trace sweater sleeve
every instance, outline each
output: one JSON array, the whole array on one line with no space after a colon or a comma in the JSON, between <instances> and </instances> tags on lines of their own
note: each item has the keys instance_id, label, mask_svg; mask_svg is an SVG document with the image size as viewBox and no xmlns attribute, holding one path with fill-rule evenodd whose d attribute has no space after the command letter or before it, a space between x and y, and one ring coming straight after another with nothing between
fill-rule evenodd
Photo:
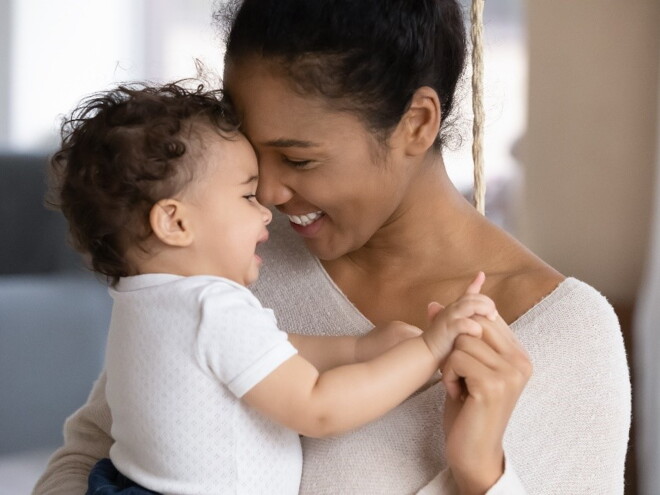
<instances>
[{"instance_id":1,"label":"sweater sleeve","mask_svg":"<svg viewBox=\"0 0 660 495\"><path fill-rule=\"evenodd\" d=\"M110 435L111 423L111 415L105 396L105 373L102 373L94 385L86 404L66 420L64 427L64 445L55 452L50 459L45 471L38 481L33 491L33 495L82 495L86 493L89 473L96 462L101 459L109 456L109 451L113 441Z\"/></svg>"},{"instance_id":2,"label":"sweater sleeve","mask_svg":"<svg viewBox=\"0 0 660 495\"><path fill-rule=\"evenodd\" d=\"M528 351L534 366L534 374L519 400L508 425L504 440L506 463L505 473L486 495L555 495L622 494L624 486L624 468L631 417L631 392L627 361L617 317L606 299L591 287L576 280L571 280L562 288L563 294L543 302L531 313L514 324L512 328ZM458 493L449 469L445 469L418 493L425 495L453 495Z\"/></svg>"},{"instance_id":3,"label":"sweater sleeve","mask_svg":"<svg viewBox=\"0 0 660 495\"><path fill-rule=\"evenodd\" d=\"M487 491L485 495L528 495L528 493L514 469L509 462L505 462L505 471L498 481ZM416 495L459 495L458 487L454 481L450 469L446 468L428 484L419 491Z\"/></svg>"},{"instance_id":4,"label":"sweater sleeve","mask_svg":"<svg viewBox=\"0 0 660 495\"><path fill-rule=\"evenodd\" d=\"M584 494L621 495L624 489L624 469L631 418L631 391L628 365L618 319L608 301L593 288L575 279L564 286L565 293L516 327L515 331L531 356L534 373L515 409L504 439L505 452L530 494Z\"/></svg>"}]
</instances>

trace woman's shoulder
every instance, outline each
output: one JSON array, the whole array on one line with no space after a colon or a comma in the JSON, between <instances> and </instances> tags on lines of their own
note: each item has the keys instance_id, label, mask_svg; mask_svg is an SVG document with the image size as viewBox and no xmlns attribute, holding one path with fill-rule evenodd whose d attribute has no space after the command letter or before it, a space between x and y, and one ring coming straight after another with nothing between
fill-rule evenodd
<instances>
[{"instance_id":1,"label":"woman's shoulder","mask_svg":"<svg viewBox=\"0 0 660 495\"><path fill-rule=\"evenodd\" d=\"M511 324L515 323L520 324L533 318L574 319L575 317L592 318L599 314L601 318L613 319L618 322L611 305L603 295L593 287L586 283L573 277L567 277L548 265L542 264L534 264L528 268L510 272L497 278L492 289L496 304L500 307L499 300L505 305L507 314L502 316Z\"/></svg>"},{"instance_id":2,"label":"woman's shoulder","mask_svg":"<svg viewBox=\"0 0 660 495\"><path fill-rule=\"evenodd\" d=\"M596 360L607 360L606 355L617 361L625 361L625 352L619 322L613 308L605 296L587 283L572 277L568 277L561 280L537 302L511 323L511 327L527 348L538 347L538 351L547 357L555 352L548 352L549 348L567 357L574 356L579 353L585 361Z\"/></svg>"},{"instance_id":3,"label":"woman's shoulder","mask_svg":"<svg viewBox=\"0 0 660 495\"><path fill-rule=\"evenodd\" d=\"M488 289L488 294L495 302L502 317L509 323L515 321L544 299L550 295L565 281L566 277L549 266L542 263L536 263L510 270L489 277L493 283Z\"/></svg>"},{"instance_id":4,"label":"woman's shoulder","mask_svg":"<svg viewBox=\"0 0 660 495\"><path fill-rule=\"evenodd\" d=\"M617 427L624 438L629 427L630 407L630 378L625 347L617 316L608 300L597 290L588 284L575 278L569 277L561 281L556 288L513 323L511 327L530 357L534 371L526 391L527 399L525 408L533 409L529 402L538 402L543 405L538 411L551 409L553 404L572 404L585 414L585 419L592 422L596 411L608 417L605 427L611 431ZM570 409L574 421L578 417L575 409Z\"/></svg>"},{"instance_id":5,"label":"woman's shoulder","mask_svg":"<svg viewBox=\"0 0 660 495\"><path fill-rule=\"evenodd\" d=\"M537 319L546 319L550 318L559 322L574 322L578 319L585 322L591 320L605 322L610 326L614 325L618 330L618 320L611 305L605 296L589 284L575 278L562 276L561 279L546 279L545 289L549 288L551 290L539 291L539 294L544 293L535 304L518 316L514 323L521 325ZM528 290L532 291L540 286L528 286Z\"/></svg>"},{"instance_id":6,"label":"woman's shoulder","mask_svg":"<svg viewBox=\"0 0 660 495\"><path fill-rule=\"evenodd\" d=\"M623 343L618 319L611 305L604 295L588 284L573 277L566 277L548 266L538 266L533 269L523 271L501 278L496 288L497 298L507 303L506 311L503 316L518 334L530 342L552 338L556 344L562 346L567 343L593 346L600 342L604 347L611 346L622 347Z\"/></svg>"}]
</instances>

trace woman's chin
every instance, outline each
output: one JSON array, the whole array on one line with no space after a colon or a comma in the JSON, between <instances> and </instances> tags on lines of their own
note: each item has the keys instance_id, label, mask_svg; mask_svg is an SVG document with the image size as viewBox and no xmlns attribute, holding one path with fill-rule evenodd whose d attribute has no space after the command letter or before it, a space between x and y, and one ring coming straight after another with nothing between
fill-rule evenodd
<instances>
[{"instance_id":1,"label":"woman's chin","mask_svg":"<svg viewBox=\"0 0 660 495\"><path fill-rule=\"evenodd\" d=\"M309 251L318 259L324 261L333 261L353 251L354 250L341 244L328 242L328 239L314 238L305 238L304 241Z\"/></svg>"}]
</instances>

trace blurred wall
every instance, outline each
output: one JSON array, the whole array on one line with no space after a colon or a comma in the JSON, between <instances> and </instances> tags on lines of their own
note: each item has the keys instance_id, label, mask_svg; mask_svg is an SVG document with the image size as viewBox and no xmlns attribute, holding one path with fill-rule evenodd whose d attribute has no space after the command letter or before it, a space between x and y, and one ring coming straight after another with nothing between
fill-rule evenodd
<instances>
[{"instance_id":1,"label":"blurred wall","mask_svg":"<svg viewBox=\"0 0 660 495\"><path fill-rule=\"evenodd\" d=\"M612 300L625 303L633 301L639 285L647 248L655 168L658 84L660 0L637 0L630 2L611 0L555 0L551 2L528 2L529 50L529 98L528 131L523 148L525 187L519 222L519 238L536 253L565 274L575 276L593 285Z\"/></svg>"}]
</instances>

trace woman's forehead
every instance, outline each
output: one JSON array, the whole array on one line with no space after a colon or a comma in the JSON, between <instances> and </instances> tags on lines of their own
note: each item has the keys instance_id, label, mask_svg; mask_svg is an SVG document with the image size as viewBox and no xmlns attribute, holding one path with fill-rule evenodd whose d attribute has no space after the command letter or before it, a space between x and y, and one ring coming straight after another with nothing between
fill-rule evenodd
<instances>
[{"instance_id":1,"label":"woman's forehead","mask_svg":"<svg viewBox=\"0 0 660 495\"><path fill-rule=\"evenodd\" d=\"M232 64L225 72L225 90L231 99L240 111L247 112L258 110L264 105L272 111L278 109L289 109L293 111L303 111L310 112L331 110L323 98L313 95L304 95L294 89L293 83L285 74L283 70L277 68L273 63L265 62L260 59L252 58L238 65Z\"/></svg>"},{"instance_id":2,"label":"woman's forehead","mask_svg":"<svg viewBox=\"0 0 660 495\"><path fill-rule=\"evenodd\" d=\"M297 140L302 142L317 143L327 136L348 128L354 128L361 125L357 118L348 112L342 112L332 108L323 97L312 95L303 95L296 91L284 75L268 68L265 64L248 64L244 63L239 66L233 65L226 70L225 77L227 93L234 104L241 120L242 129L256 146L283 140Z\"/></svg>"}]
</instances>

